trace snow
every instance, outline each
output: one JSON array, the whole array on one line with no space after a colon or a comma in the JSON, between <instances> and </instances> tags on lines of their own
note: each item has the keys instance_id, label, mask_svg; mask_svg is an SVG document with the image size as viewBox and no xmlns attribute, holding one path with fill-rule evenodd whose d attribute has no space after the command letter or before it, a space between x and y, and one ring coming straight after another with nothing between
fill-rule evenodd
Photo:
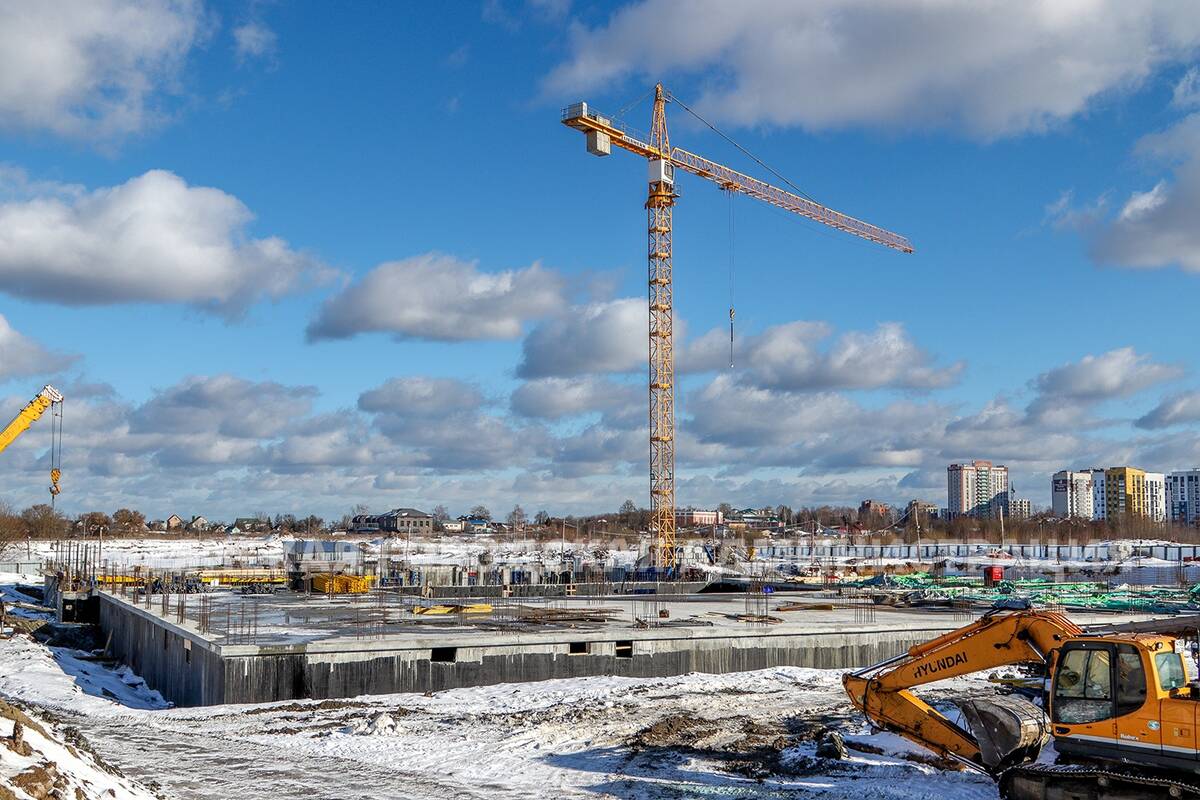
<instances>
[{"instance_id":1,"label":"snow","mask_svg":"<svg viewBox=\"0 0 1200 800\"><path fill-rule=\"evenodd\" d=\"M870 732L845 699L840 673L791 667L721 675L696 674L654 679L600 677L458 689L427 695L393 695L258 705L174 708L127 667L106 663L80 651L46 647L23 635L0 640L0 698L18 702L79 730L100 756L130 777L124 780L52 740L37 741L38 750L71 772L89 800L111 789L114 797L135 800L151 796L133 780L176 800L222 797L295 795L313 798L515 798L554 796L561 798L818 797L833 800L965 799L996 800L995 784L977 773L937 770L920 749L893 735ZM209 564L281 558L282 539L270 537L250 540L121 540L105 543L105 557L156 566ZM826 729L840 730L850 743L864 743L879 754L854 749L844 762L815 758L812 736ZM924 692L932 702L991 690L982 678L946 682ZM476 545L449 541L418 554L431 559L477 556ZM0 594L7 603L33 600L16 592L15 583L40 581L32 576L0 575ZM0 747L0 780L23 767L13 752ZM540 558L535 551L507 545L507 558ZM655 739L657 728L675 732L662 742Z\"/></svg>"},{"instance_id":2,"label":"snow","mask_svg":"<svg viewBox=\"0 0 1200 800\"><path fill-rule=\"evenodd\" d=\"M124 800L152 800L156 796L144 787L116 772L106 768L90 754L57 738L53 732L55 726L49 726L42 720L34 719L36 726L24 725L22 740L30 746L30 755L23 755L5 746L0 746L0 789L6 789L21 800L31 797L13 779L29 770L50 765L66 780L57 796L93 800L117 798ZM0 718L0 737L11 737L15 723L12 719ZM48 735L43 735L38 726L46 731Z\"/></svg>"},{"instance_id":3,"label":"snow","mask_svg":"<svg viewBox=\"0 0 1200 800\"><path fill-rule=\"evenodd\" d=\"M945 772L906 757L917 748L891 735L869 734L845 701L838 672L790 668L721 675L696 674L658 679L603 677L459 689L428 695L387 695L338 700L179 709L170 707L125 668L110 669L75 651L51 650L23 636L0 642L0 695L48 710L77 726L106 759L142 782L156 781L168 797L182 799L298 791L309 797L409 798L477 797L520 798L531 796L665 798L711 795L752 798L818 796L824 798L964 798L996 800L991 781L973 773ZM856 751L845 761L813 760L811 744L797 744L777 753L757 746L742 754L749 730L766 725L767 741L811 720L844 730L850 738L884 748L880 756ZM703 729L685 745L656 747L637 742L647 728L662 720L682 720ZM773 757L776 763L766 775L746 776L740 769ZM938 692L980 691L980 684L957 680Z\"/></svg>"}]
</instances>

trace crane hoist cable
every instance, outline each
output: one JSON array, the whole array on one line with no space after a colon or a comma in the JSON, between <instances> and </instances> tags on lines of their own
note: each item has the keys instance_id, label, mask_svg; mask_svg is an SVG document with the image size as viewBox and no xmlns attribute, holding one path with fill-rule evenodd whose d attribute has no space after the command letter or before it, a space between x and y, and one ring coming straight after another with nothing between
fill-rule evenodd
<instances>
[{"instance_id":1,"label":"crane hoist cable","mask_svg":"<svg viewBox=\"0 0 1200 800\"><path fill-rule=\"evenodd\" d=\"M51 497L51 506L53 507L57 496L61 491L59 484L61 476L62 436L63 428L63 414L64 402L60 400L52 406L51 431L51 444L50 448L51 462L51 468L50 472L51 484L49 490Z\"/></svg>"},{"instance_id":2,"label":"crane hoist cable","mask_svg":"<svg viewBox=\"0 0 1200 800\"><path fill-rule=\"evenodd\" d=\"M646 92L636 99L622 107L613 115L614 119L624 120L625 115L631 110L655 93L655 87L651 86Z\"/></svg>"},{"instance_id":3,"label":"crane hoist cable","mask_svg":"<svg viewBox=\"0 0 1200 800\"><path fill-rule=\"evenodd\" d=\"M673 95L670 95L670 101L677 104L703 124L758 165L769 172L787 185L801 196L815 203L819 201L805 192L783 175L768 165L740 144L697 113Z\"/></svg>"}]
</instances>

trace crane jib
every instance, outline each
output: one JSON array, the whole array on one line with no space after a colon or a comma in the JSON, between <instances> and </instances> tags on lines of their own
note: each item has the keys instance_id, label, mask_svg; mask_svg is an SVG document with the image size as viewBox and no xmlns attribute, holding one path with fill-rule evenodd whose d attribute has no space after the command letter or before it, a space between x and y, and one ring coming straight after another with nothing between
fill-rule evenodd
<instances>
[{"instance_id":1,"label":"crane jib","mask_svg":"<svg viewBox=\"0 0 1200 800\"><path fill-rule=\"evenodd\" d=\"M724 189L742 193L817 222L904 253L914 253L913 245L906 237L834 210L808 199L677 147L671 147L669 155L641 138L633 135L623 125L589 107L588 103L578 103L563 109L562 123L584 132L593 131L607 136L611 144L648 159L668 158L678 168L716 183Z\"/></svg>"}]
</instances>

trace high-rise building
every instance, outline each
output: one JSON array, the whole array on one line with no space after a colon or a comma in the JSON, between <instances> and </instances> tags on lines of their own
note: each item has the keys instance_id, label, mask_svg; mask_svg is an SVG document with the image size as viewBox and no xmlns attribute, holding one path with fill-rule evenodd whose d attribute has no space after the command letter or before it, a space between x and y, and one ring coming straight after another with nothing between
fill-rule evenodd
<instances>
[{"instance_id":1,"label":"high-rise building","mask_svg":"<svg viewBox=\"0 0 1200 800\"><path fill-rule=\"evenodd\" d=\"M1192 525L1200 524L1200 467L1189 470L1169 473L1166 477L1167 511L1169 520L1177 524Z\"/></svg>"},{"instance_id":2,"label":"high-rise building","mask_svg":"<svg viewBox=\"0 0 1200 800\"><path fill-rule=\"evenodd\" d=\"M907 504L904 514L904 519L919 525L924 524L930 519L934 519L940 517L941 511L936 504L914 499Z\"/></svg>"},{"instance_id":3,"label":"high-rise building","mask_svg":"<svg viewBox=\"0 0 1200 800\"><path fill-rule=\"evenodd\" d=\"M890 521L892 514L892 509L890 505L876 500L868 499L861 502L858 513L858 519L860 523L871 521L877 522L886 520Z\"/></svg>"},{"instance_id":4,"label":"high-rise building","mask_svg":"<svg viewBox=\"0 0 1200 800\"><path fill-rule=\"evenodd\" d=\"M1106 470L1098 468L1094 468L1084 471L1091 474L1093 483L1093 509L1092 520L1103 521L1107 518L1106 495Z\"/></svg>"},{"instance_id":5,"label":"high-rise building","mask_svg":"<svg viewBox=\"0 0 1200 800\"><path fill-rule=\"evenodd\" d=\"M1076 472L1065 470L1054 474L1052 478L1052 510L1057 517L1071 517L1091 519L1094 513L1094 486L1093 473L1089 471Z\"/></svg>"},{"instance_id":6,"label":"high-rise building","mask_svg":"<svg viewBox=\"0 0 1200 800\"><path fill-rule=\"evenodd\" d=\"M1026 520L1032 517L1032 504L1030 499L1026 498L1019 498L1014 495L1010 495L1007 502L1007 516L1013 520Z\"/></svg>"},{"instance_id":7,"label":"high-rise building","mask_svg":"<svg viewBox=\"0 0 1200 800\"><path fill-rule=\"evenodd\" d=\"M1162 473L1145 472L1145 499L1144 512L1146 517L1157 523L1164 523L1168 518L1168 511L1166 481L1166 476Z\"/></svg>"},{"instance_id":8,"label":"high-rise building","mask_svg":"<svg viewBox=\"0 0 1200 800\"><path fill-rule=\"evenodd\" d=\"M1147 494L1146 487L1146 474L1143 470L1131 467L1112 467L1105 470L1105 514L1108 521L1116 521L1124 517L1135 518L1143 518L1147 516L1146 509Z\"/></svg>"},{"instance_id":9,"label":"high-rise building","mask_svg":"<svg viewBox=\"0 0 1200 800\"><path fill-rule=\"evenodd\" d=\"M969 463L953 464L948 465L948 510L950 517L965 515L988 516L999 512L1002 507L1007 515L1008 487L1008 470L1006 466L993 464L989 461L976 460Z\"/></svg>"}]
</instances>

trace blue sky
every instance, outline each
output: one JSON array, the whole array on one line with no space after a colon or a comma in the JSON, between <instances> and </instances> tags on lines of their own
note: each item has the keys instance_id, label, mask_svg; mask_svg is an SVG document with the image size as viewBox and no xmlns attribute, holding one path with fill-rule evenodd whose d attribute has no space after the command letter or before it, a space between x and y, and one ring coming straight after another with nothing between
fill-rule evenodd
<instances>
[{"instance_id":1,"label":"blue sky","mask_svg":"<svg viewBox=\"0 0 1200 800\"><path fill-rule=\"evenodd\" d=\"M102 2L1 6L0 112L0 396L13 412L46 380L68 392L64 507L68 511L136 505L153 515L199 513L222 518L260 511L338 515L359 502L378 509L400 505L602 511L629 497L645 504L645 167L629 154L588 157L581 136L559 124L559 108L580 98L615 113L658 81L819 202L909 236L918 252L904 257L738 197L731 243L728 198L699 179L683 178L675 222L677 316L680 321L679 500L682 505L856 503L863 498L944 500L946 462L978 457L1010 464L1018 491L1045 505L1055 469L1126 463L1162 471L1200 464L1200 388L1192 309L1200 258L1200 22L1189 3L892 3L696 3L685 16L674 3L497 2L426 5L363 3L334 10L302 3ZM3 499L19 507L43 499L48 426L41 425L2 456ZM757 175L763 171L674 105L668 111L673 143ZM732 246L739 343L735 370L723 363ZM649 127L648 101L628 110L629 125Z\"/></svg>"}]
</instances>

